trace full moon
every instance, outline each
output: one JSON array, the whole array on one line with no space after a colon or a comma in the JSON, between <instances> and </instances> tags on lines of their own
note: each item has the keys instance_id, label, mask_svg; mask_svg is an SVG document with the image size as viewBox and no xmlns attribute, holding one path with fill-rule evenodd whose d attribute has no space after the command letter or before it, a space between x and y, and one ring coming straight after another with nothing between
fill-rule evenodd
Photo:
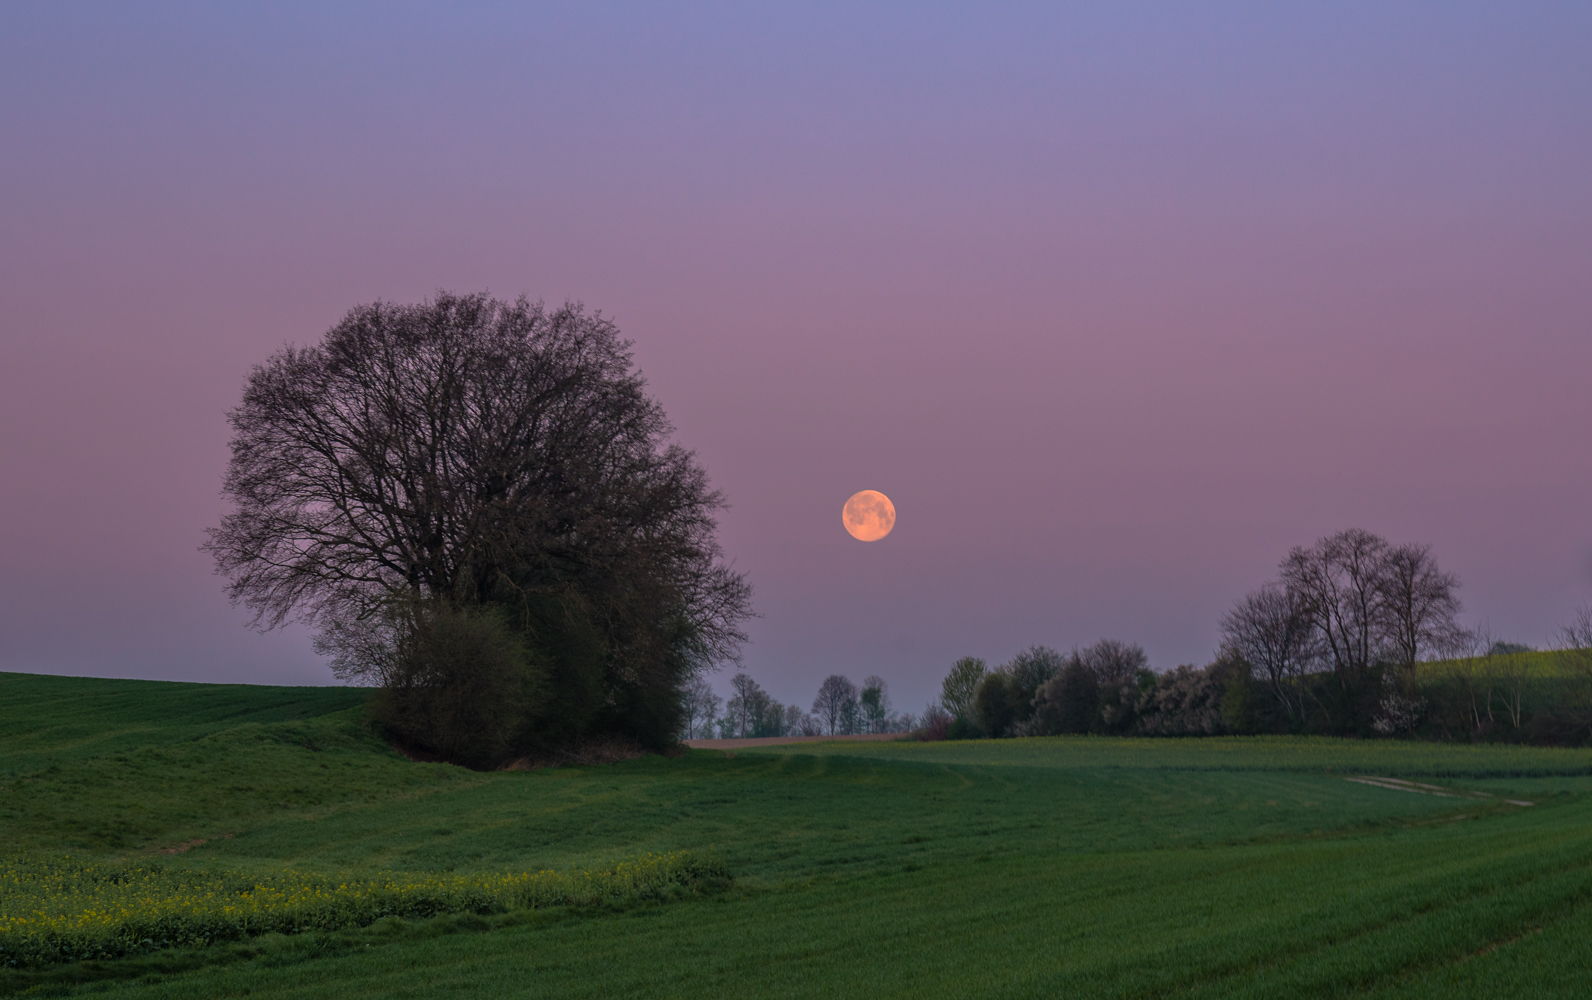
<instances>
[{"instance_id":1,"label":"full moon","mask_svg":"<svg viewBox=\"0 0 1592 1000\"><path fill-rule=\"evenodd\" d=\"M845 528L853 537L866 542L876 541L888 535L893 528L896 518L896 511L890 499L882 493L872 490L863 490L852 495L843 506L843 523Z\"/></svg>"}]
</instances>

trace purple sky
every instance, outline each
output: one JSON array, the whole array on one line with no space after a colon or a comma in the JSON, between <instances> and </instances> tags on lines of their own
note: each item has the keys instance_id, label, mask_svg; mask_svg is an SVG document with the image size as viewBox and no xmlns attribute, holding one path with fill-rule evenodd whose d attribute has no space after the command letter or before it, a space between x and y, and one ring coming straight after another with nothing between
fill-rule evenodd
<instances>
[{"instance_id":1,"label":"purple sky","mask_svg":"<svg viewBox=\"0 0 1592 1000\"><path fill-rule=\"evenodd\" d=\"M1432 546L1463 581L1468 620L1488 619L1497 634L1539 645L1592 594L1592 8L1583 3L1198 5L924 5L604 6L585 2L527 11L522 5L175 5L7 4L0 18L0 669L263 683L329 682L304 632L249 633L196 546L220 514L229 409L249 368L286 341L312 341L357 302L421 300L440 287L584 302L619 322L666 410L734 506L721 522L724 546L754 583L759 612L745 666L779 699L809 703L824 674L884 675L899 706L919 708L958 655L1001 661L1033 642L1065 648L1107 636L1142 642L1157 669L1209 659L1222 611L1272 572L1289 547L1350 526ZM900 520L884 542L857 543L841 529L841 503L865 487L890 495Z\"/></svg>"}]
</instances>

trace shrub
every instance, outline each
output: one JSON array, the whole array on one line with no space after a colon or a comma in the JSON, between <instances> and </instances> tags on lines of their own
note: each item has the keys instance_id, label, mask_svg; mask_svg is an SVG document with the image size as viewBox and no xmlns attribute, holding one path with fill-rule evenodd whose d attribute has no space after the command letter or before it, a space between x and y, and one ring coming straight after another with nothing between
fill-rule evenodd
<instances>
[{"instance_id":1,"label":"shrub","mask_svg":"<svg viewBox=\"0 0 1592 1000\"><path fill-rule=\"evenodd\" d=\"M979 727L985 734L997 738L1010 735L1010 730L1016 716L1016 704L1018 693L1005 673L1000 670L986 675L978 687L974 700L974 717Z\"/></svg>"},{"instance_id":2,"label":"shrub","mask_svg":"<svg viewBox=\"0 0 1592 1000\"><path fill-rule=\"evenodd\" d=\"M373 716L405 743L434 753L446 761L479 769L494 768L523 748L528 725L539 713L539 702L548 685L549 670L497 612L489 608L458 608L439 601L416 607L399 636L384 685L372 704Z\"/></svg>"},{"instance_id":3,"label":"shrub","mask_svg":"<svg viewBox=\"0 0 1592 1000\"><path fill-rule=\"evenodd\" d=\"M1184 664L1160 677L1156 684L1139 706L1139 730L1150 735L1211 735L1225 731L1222 716L1223 687L1219 670L1214 667L1203 669Z\"/></svg>"},{"instance_id":4,"label":"shrub","mask_svg":"<svg viewBox=\"0 0 1592 1000\"><path fill-rule=\"evenodd\" d=\"M956 717L947 729L946 740L967 740L983 738L984 734L976 725L968 719L963 717Z\"/></svg>"}]
</instances>

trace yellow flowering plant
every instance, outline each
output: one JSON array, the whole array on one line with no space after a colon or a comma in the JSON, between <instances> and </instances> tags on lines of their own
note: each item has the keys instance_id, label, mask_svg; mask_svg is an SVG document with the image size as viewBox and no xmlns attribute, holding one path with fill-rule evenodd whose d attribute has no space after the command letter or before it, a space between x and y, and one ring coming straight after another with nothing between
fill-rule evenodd
<instances>
[{"instance_id":1,"label":"yellow flowering plant","mask_svg":"<svg viewBox=\"0 0 1592 1000\"><path fill-rule=\"evenodd\" d=\"M289 870L265 875L255 872L175 868L149 863L110 864L70 858L18 858L0 863L0 965L16 968L90 959L106 959L173 946L196 946L273 932L287 934L361 927L388 916L419 918L452 913L494 913L512 909L660 899L730 875L721 861L686 851L646 855L597 870L506 873L311 873Z\"/></svg>"}]
</instances>

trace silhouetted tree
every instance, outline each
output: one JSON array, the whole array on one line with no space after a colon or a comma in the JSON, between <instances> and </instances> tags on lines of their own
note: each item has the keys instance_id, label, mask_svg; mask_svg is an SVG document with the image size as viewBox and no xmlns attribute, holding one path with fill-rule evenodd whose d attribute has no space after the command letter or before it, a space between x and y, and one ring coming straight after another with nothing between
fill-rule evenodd
<instances>
[{"instance_id":1,"label":"silhouetted tree","mask_svg":"<svg viewBox=\"0 0 1592 1000\"><path fill-rule=\"evenodd\" d=\"M856 686L843 675L831 675L822 683L811 710L831 736L847 731L847 724L856 718L858 692Z\"/></svg>"},{"instance_id":2,"label":"silhouetted tree","mask_svg":"<svg viewBox=\"0 0 1592 1000\"><path fill-rule=\"evenodd\" d=\"M1430 653L1457 653L1464 644L1465 632L1456 619L1462 606L1454 592L1460 587L1457 577L1438 568L1428 545L1400 545L1385 552L1379 571L1380 605L1385 642L1394 661L1401 670L1405 687L1413 689L1416 663Z\"/></svg>"},{"instance_id":3,"label":"silhouetted tree","mask_svg":"<svg viewBox=\"0 0 1592 1000\"><path fill-rule=\"evenodd\" d=\"M798 705L793 704L785 707L785 717L784 724L785 734L790 735L811 736L820 735L820 727L818 721L809 714L802 711Z\"/></svg>"},{"instance_id":4,"label":"silhouetted tree","mask_svg":"<svg viewBox=\"0 0 1592 1000\"><path fill-rule=\"evenodd\" d=\"M1094 672L1076 653L1069 658L1058 675L1046 683L1036 695L1036 734L1087 733L1094 722L1099 702L1099 683Z\"/></svg>"},{"instance_id":5,"label":"silhouetted tree","mask_svg":"<svg viewBox=\"0 0 1592 1000\"><path fill-rule=\"evenodd\" d=\"M706 677L698 675L690 680L683 688L681 706L683 723L682 730L685 739L702 738L711 738L713 725L723 701L715 693Z\"/></svg>"},{"instance_id":6,"label":"silhouetted tree","mask_svg":"<svg viewBox=\"0 0 1592 1000\"><path fill-rule=\"evenodd\" d=\"M1277 584L1269 584L1244 598L1222 618L1220 626L1225 647L1264 673L1271 692L1290 720L1304 716L1306 691L1301 679L1319 655L1318 635L1300 593Z\"/></svg>"},{"instance_id":7,"label":"silhouetted tree","mask_svg":"<svg viewBox=\"0 0 1592 1000\"><path fill-rule=\"evenodd\" d=\"M1222 702L1224 691L1219 669L1213 668L1200 669L1191 665L1182 665L1159 676L1153 688L1146 692L1138 716L1138 730L1147 734L1173 736L1212 735L1223 732Z\"/></svg>"},{"instance_id":8,"label":"silhouetted tree","mask_svg":"<svg viewBox=\"0 0 1592 1000\"><path fill-rule=\"evenodd\" d=\"M735 675L730 682L734 693L725 705L726 717L732 720L733 735L738 738L782 735L778 732L767 732L769 728L779 729L783 721L783 706L774 711L776 704L753 678L743 672ZM771 719L777 714L779 719Z\"/></svg>"},{"instance_id":9,"label":"silhouetted tree","mask_svg":"<svg viewBox=\"0 0 1592 1000\"><path fill-rule=\"evenodd\" d=\"M1141 683L1147 687L1155 680L1148 668L1148 657L1140 645L1116 640L1103 639L1073 655L1094 677L1098 692L1098 710L1100 726L1106 732L1125 732L1134 725Z\"/></svg>"},{"instance_id":10,"label":"silhouetted tree","mask_svg":"<svg viewBox=\"0 0 1592 1000\"><path fill-rule=\"evenodd\" d=\"M957 660L942 682L941 707L955 719L971 720L973 715L973 703L978 687L987 671L985 660L975 657L964 657Z\"/></svg>"},{"instance_id":11,"label":"silhouetted tree","mask_svg":"<svg viewBox=\"0 0 1592 1000\"><path fill-rule=\"evenodd\" d=\"M549 675L517 738L544 743L607 730L662 744L680 729L682 688L698 671L734 656L750 606L747 583L720 563L714 519L723 502L689 452L665 442L672 428L632 367L628 344L609 321L572 305L550 312L538 305L443 293L416 307L379 303L355 308L316 345L284 348L250 373L241 405L228 415L235 435L223 493L234 505L206 543L235 600L250 607L262 628L297 619L316 627L339 675L391 683L396 646L445 608L495 608Z\"/></svg>"},{"instance_id":12,"label":"silhouetted tree","mask_svg":"<svg viewBox=\"0 0 1592 1000\"><path fill-rule=\"evenodd\" d=\"M974 721L987 736L994 738L1008 736L1015 719L1017 694L1007 673L1001 669L987 673L979 685L974 700Z\"/></svg>"},{"instance_id":13,"label":"silhouetted tree","mask_svg":"<svg viewBox=\"0 0 1592 1000\"><path fill-rule=\"evenodd\" d=\"M1347 723L1355 710L1356 701L1363 695L1367 676L1386 650L1383 567L1390 545L1381 538L1358 528L1320 539L1312 548L1295 547L1281 565L1282 584L1295 593L1321 642L1325 658L1333 670L1342 717L1338 722Z\"/></svg>"},{"instance_id":14,"label":"silhouetted tree","mask_svg":"<svg viewBox=\"0 0 1592 1000\"><path fill-rule=\"evenodd\" d=\"M861 713L866 726L866 731L872 733L885 732L884 726L889 714L888 692L886 682L875 674L864 679L863 685L859 698Z\"/></svg>"},{"instance_id":15,"label":"silhouetted tree","mask_svg":"<svg viewBox=\"0 0 1592 1000\"><path fill-rule=\"evenodd\" d=\"M1026 724L1033 714L1035 696L1040 687L1061 671L1064 661L1062 655L1054 649L1040 644L1018 653L1010 663L1004 665L999 669L1006 675L1009 699L1012 711L1012 726L1015 733L1026 734Z\"/></svg>"}]
</instances>

